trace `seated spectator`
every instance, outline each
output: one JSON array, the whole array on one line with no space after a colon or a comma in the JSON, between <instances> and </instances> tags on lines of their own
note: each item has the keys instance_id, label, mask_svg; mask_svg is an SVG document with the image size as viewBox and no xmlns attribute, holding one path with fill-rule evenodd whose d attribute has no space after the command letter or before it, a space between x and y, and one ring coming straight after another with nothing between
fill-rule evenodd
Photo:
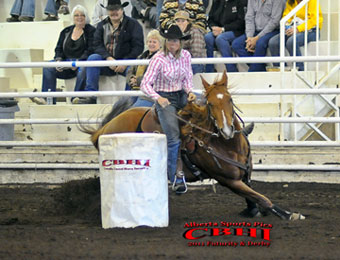
<instances>
[{"instance_id":1,"label":"seated spectator","mask_svg":"<svg viewBox=\"0 0 340 260\"><path fill-rule=\"evenodd\" d=\"M10 12L11 17L7 18L7 22L19 22L21 21L26 22L33 21L35 16L35 0L15 0L15 1ZM47 0L46 6L44 12L44 13L48 15L47 18L43 19L45 21L57 21L58 17L57 13L69 14L68 4L69 0L56 0L58 1L52 0Z\"/></svg>"},{"instance_id":2,"label":"seated spectator","mask_svg":"<svg viewBox=\"0 0 340 260\"><path fill-rule=\"evenodd\" d=\"M106 8L109 16L99 23L96 30L94 38L95 54L92 54L88 59L88 61L101 60L118 60L135 59L142 53L144 48L143 31L141 25L134 19L125 15L123 10L129 3L125 1L122 5L120 0L109 0ZM85 91L98 91L99 87L99 76L101 75L112 76L120 74L125 76L127 66L119 65L120 66L100 67L88 67L86 70L86 84ZM85 98L75 98L72 103L79 104L92 104L96 103L96 97L87 97Z\"/></svg>"},{"instance_id":3,"label":"seated spectator","mask_svg":"<svg viewBox=\"0 0 340 260\"><path fill-rule=\"evenodd\" d=\"M301 52L300 47L305 45L305 8L301 8L296 14L297 21L296 22L296 28L294 25L293 17L288 20L288 24L286 26L285 35L285 39L286 47L290 55L290 56L294 56L294 29L296 33L296 56L301 56ZM307 35L307 42L315 41L317 36L316 37L317 14L317 0L312 0L308 2L307 27L308 32ZM269 48L272 56L279 56L280 52L280 36L279 34L272 37L269 42ZM296 7L302 0L287 0L286 7L283 13L283 17L287 15L290 11ZM319 4L319 29L322 29L323 19L321 9ZM299 70L304 70L304 62L299 62L295 64ZM273 64L276 66L279 66L278 62Z\"/></svg>"},{"instance_id":4,"label":"seated spectator","mask_svg":"<svg viewBox=\"0 0 340 260\"><path fill-rule=\"evenodd\" d=\"M188 50L193 58L206 58L206 48L205 44L204 37L205 32L200 28L192 24L189 17L189 13L183 10L179 10L175 15L174 18L177 25L181 30L184 35L190 35L190 39L181 41L183 42L183 49ZM200 73L204 72L204 64L192 64L193 74Z\"/></svg>"},{"instance_id":5,"label":"seated spectator","mask_svg":"<svg viewBox=\"0 0 340 260\"><path fill-rule=\"evenodd\" d=\"M158 29L159 27L159 19L162 9L163 4L163 0L155 0L157 1L156 5L157 11L157 23L156 25ZM210 1L214 1L212 0L203 0L203 5L206 10L207 10L207 9L209 5Z\"/></svg>"},{"instance_id":6,"label":"seated spectator","mask_svg":"<svg viewBox=\"0 0 340 260\"><path fill-rule=\"evenodd\" d=\"M147 49L143 54L138 57L138 59L151 59L160 49L163 43L163 38L160 34L159 31L154 29L148 33L146 41ZM139 65L130 67L127 73L127 78L126 76L128 86L133 90L140 90L140 85L148 66L146 65ZM148 107L154 104L153 100L146 96L139 96L133 106L136 107Z\"/></svg>"},{"instance_id":7,"label":"seated spectator","mask_svg":"<svg viewBox=\"0 0 340 260\"><path fill-rule=\"evenodd\" d=\"M131 3L133 7L132 12L132 17L136 19L142 19L142 21L148 21L150 25L151 28L157 28L157 19L158 19L157 15L156 0L131 0Z\"/></svg>"},{"instance_id":8,"label":"seated spectator","mask_svg":"<svg viewBox=\"0 0 340 260\"><path fill-rule=\"evenodd\" d=\"M108 0L97 0L97 2L96 2L92 16L92 25L96 27L99 22L103 20L107 17L107 11L105 7L108 3ZM124 13L129 16L130 14L126 12L126 10L125 9ZM130 2L130 0L126 0L122 2Z\"/></svg>"},{"instance_id":9,"label":"seated spectator","mask_svg":"<svg viewBox=\"0 0 340 260\"><path fill-rule=\"evenodd\" d=\"M245 34L238 37L232 42L232 49L237 53L239 57L265 57L270 38L279 33L279 24L284 8L285 0L248 0L247 11L245 18ZM262 63L250 63L248 72L266 71L266 64Z\"/></svg>"},{"instance_id":10,"label":"seated spectator","mask_svg":"<svg viewBox=\"0 0 340 260\"><path fill-rule=\"evenodd\" d=\"M184 10L188 12L192 23L206 32L207 26L206 11L202 0L164 0L163 3L162 10L159 17L160 25L161 29L167 29L170 25L174 24L174 16L176 12L180 10Z\"/></svg>"},{"instance_id":11,"label":"seated spectator","mask_svg":"<svg viewBox=\"0 0 340 260\"><path fill-rule=\"evenodd\" d=\"M232 41L245 32L245 21L244 19L246 11L247 4L247 0L230 0L226 2L225 0L215 0L209 13L208 25L211 31L205 35L205 39L208 57L214 57L214 51L216 46L222 57L232 57L232 52L231 47ZM238 72L236 64L225 64L226 68L228 72ZM206 64L206 72L214 72L214 64Z\"/></svg>"},{"instance_id":12,"label":"seated spectator","mask_svg":"<svg viewBox=\"0 0 340 260\"><path fill-rule=\"evenodd\" d=\"M88 56L93 52L93 39L95 28L89 24L90 21L85 7L77 4L72 11L73 25L67 27L61 31L55 50L55 54L54 61L58 62L62 61L81 60L87 60ZM43 75L42 90L43 92L52 91L56 91L56 79L68 79L77 77L75 88L75 92L84 88L85 82L85 68L79 68L75 67L69 68L57 67L43 68ZM46 104L46 99L36 97L31 100L38 104ZM55 98L54 103L55 105Z\"/></svg>"}]
</instances>

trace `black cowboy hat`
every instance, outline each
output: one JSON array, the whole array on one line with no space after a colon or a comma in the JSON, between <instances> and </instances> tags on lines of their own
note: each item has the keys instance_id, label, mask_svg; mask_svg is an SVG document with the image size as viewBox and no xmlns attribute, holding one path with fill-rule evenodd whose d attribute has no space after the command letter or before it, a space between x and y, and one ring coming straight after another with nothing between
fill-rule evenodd
<instances>
[{"instance_id":1,"label":"black cowboy hat","mask_svg":"<svg viewBox=\"0 0 340 260\"><path fill-rule=\"evenodd\" d=\"M191 36L189 35L184 35L180 29L176 24L172 24L166 29L162 29L161 28L160 33L164 38L169 39L174 39L187 40L191 38Z\"/></svg>"},{"instance_id":2,"label":"black cowboy hat","mask_svg":"<svg viewBox=\"0 0 340 260\"><path fill-rule=\"evenodd\" d=\"M124 8L128 5L129 5L129 2L125 2L122 4L120 0L108 0L108 3L106 7L105 7L101 4L100 4L102 7L107 9L108 10L115 10L119 9Z\"/></svg>"}]
</instances>

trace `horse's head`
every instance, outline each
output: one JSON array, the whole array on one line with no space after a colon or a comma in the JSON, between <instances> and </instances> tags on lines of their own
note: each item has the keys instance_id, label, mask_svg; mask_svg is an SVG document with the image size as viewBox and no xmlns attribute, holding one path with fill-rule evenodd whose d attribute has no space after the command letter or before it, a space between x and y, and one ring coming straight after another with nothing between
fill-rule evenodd
<instances>
[{"instance_id":1,"label":"horse's head","mask_svg":"<svg viewBox=\"0 0 340 260\"><path fill-rule=\"evenodd\" d=\"M235 133L234 118L234 109L231 95L228 91L227 84L227 76L225 71L221 80L215 82L211 85L209 84L201 77L203 85L205 89L205 96L207 101L207 105L209 110L209 114L219 132L225 139L229 139L233 138Z\"/></svg>"}]
</instances>

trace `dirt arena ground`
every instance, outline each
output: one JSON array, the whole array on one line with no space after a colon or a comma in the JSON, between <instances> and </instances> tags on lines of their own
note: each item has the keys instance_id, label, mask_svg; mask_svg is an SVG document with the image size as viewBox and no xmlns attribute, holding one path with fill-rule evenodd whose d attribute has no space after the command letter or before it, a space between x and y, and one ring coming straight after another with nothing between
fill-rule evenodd
<instances>
[{"instance_id":1,"label":"dirt arena ground","mask_svg":"<svg viewBox=\"0 0 340 260\"><path fill-rule=\"evenodd\" d=\"M303 213L307 218L303 221L284 221L271 215L255 219L240 217L239 212L245 208L244 200L221 186L217 186L215 194L211 186L190 189L187 194L179 196L170 193L169 199L170 217L170 225L166 228L158 228L140 227L133 229L114 228L105 230L101 228L100 209L99 181L95 179L84 181L78 181L62 187L51 189L41 185L11 186L1 186L0 191L0 259L340 259L340 185L305 183L269 183L253 182L253 188L266 195L274 202L284 208ZM210 236L210 231L196 230L193 235L207 235L195 240L188 240L183 236L192 228L184 226L191 222L215 225L218 236ZM249 227L241 227L244 232L241 236L232 233L239 227L236 222ZM244 235L248 228L256 229L256 238ZM228 223L235 223L230 225L231 234L219 235ZM263 233L268 237L261 237L261 228L268 230Z\"/></svg>"}]
</instances>

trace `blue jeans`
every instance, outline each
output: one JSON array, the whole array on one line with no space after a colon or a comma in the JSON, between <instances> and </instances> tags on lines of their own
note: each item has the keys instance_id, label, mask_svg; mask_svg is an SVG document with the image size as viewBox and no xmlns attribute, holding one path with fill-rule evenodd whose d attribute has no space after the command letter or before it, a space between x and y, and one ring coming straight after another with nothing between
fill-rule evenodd
<instances>
[{"instance_id":1,"label":"blue jeans","mask_svg":"<svg viewBox=\"0 0 340 260\"><path fill-rule=\"evenodd\" d=\"M205 35L205 39L207 51L207 57L213 57L213 55L215 44L220 54L221 52L222 57L232 57L232 54L231 45L234 39L236 38L234 33L231 31L227 31L215 37L212 32L210 32ZM236 72L238 71L236 65L237 64L225 64L226 68L228 72ZM212 64L207 64L206 67L206 72L213 72L214 70L214 65Z\"/></svg>"},{"instance_id":2,"label":"blue jeans","mask_svg":"<svg viewBox=\"0 0 340 260\"><path fill-rule=\"evenodd\" d=\"M203 73L204 71L204 65L202 64L192 64L191 67L192 65L192 70L193 74L199 73Z\"/></svg>"},{"instance_id":3,"label":"blue jeans","mask_svg":"<svg viewBox=\"0 0 340 260\"><path fill-rule=\"evenodd\" d=\"M280 34L273 36L270 40L268 45L272 56L279 56L280 54ZM296 34L296 56L302 56L301 51L299 47L304 46L304 42L305 32L301 32ZM285 38L286 47L290 55L290 56L294 56L294 51L293 53L294 45L294 39L293 35L288 37L286 35ZM307 38L307 42L315 41L316 39L316 29L314 28L308 32ZM304 63L302 62L297 62L296 65L299 69L300 70L304 70ZM279 63L274 63L275 66L279 66Z\"/></svg>"},{"instance_id":4,"label":"blue jeans","mask_svg":"<svg viewBox=\"0 0 340 260\"><path fill-rule=\"evenodd\" d=\"M152 101L142 98L143 97L138 97L136 101L132 106L133 107L150 107L154 105L155 103Z\"/></svg>"},{"instance_id":5,"label":"blue jeans","mask_svg":"<svg viewBox=\"0 0 340 260\"><path fill-rule=\"evenodd\" d=\"M98 91L99 87L99 76L101 75L112 76L117 75L117 73L109 68L110 67L87 67L86 70L86 84L85 91ZM90 61L103 60L102 56L98 54L93 54L88 57L88 61ZM126 70L125 70L123 74L125 77Z\"/></svg>"},{"instance_id":6,"label":"blue jeans","mask_svg":"<svg viewBox=\"0 0 340 260\"><path fill-rule=\"evenodd\" d=\"M80 91L84 89L86 76L86 69L83 67L78 67L77 70L65 69L63 71L59 72L53 67L54 68L51 67L47 68L43 68L42 92L48 92L49 88L52 92L56 92L56 79L70 79L76 77L77 77L74 91ZM56 102L54 97L54 104Z\"/></svg>"},{"instance_id":7,"label":"blue jeans","mask_svg":"<svg viewBox=\"0 0 340 260\"><path fill-rule=\"evenodd\" d=\"M246 43L245 42L247 38L245 34L242 35L235 39L232 44L232 49L237 53L239 57L262 57L266 56L266 53L268 45L269 40L274 36L280 32L276 30L266 34L263 36L256 42L255 53L248 52L245 48L246 47ZM249 67L249 72L264 71L266 71L266 64L262 63L252 63L248 65ZM255 32L255 36L260 32Z\"/></svg>"},{"instance_id":8,"label":"blue jeans","mask_svg":"<svg viewBox=\"0 0 340 260\"><path fill-rule=\"evenodd\" d=\"M34 19L35 15L35 0L15 0L15 1L10 12L11 15L22 16L33 17Z\"/></svg>"},{"instance_id":9,"label":"blue jeans","mask_svg":"<svg viewBox=\"0 0 340 260\"><path fill-rule=\"evenodd\" d=\"M177 166L177 159L181 141L180 138L180 131L178 119L174 116L180 108L181 109L186 103L187 95L181 91L175 92L158 92L159 95L169 100L172 103L163 109L156 101L156 109L158 116L162 129L165 134L167 138L168 154L167 167L168 165L168 177L171 183L173 182L175 177Z\"/></svg>"},{"instance_id":10,"label":"blue jeans","mask_svg":"<svg viewBox=\"0 0 340 260\"><path fill-rule=\"evenodd\" d=\"M57 15L57 12L60 6L59 1L57 2L54 0L48 0L45 7L44 12L44 13L48 15L48 14ZM63 0L68 3L70 1L68 0Z\"/></svg>"}]
</instances>

